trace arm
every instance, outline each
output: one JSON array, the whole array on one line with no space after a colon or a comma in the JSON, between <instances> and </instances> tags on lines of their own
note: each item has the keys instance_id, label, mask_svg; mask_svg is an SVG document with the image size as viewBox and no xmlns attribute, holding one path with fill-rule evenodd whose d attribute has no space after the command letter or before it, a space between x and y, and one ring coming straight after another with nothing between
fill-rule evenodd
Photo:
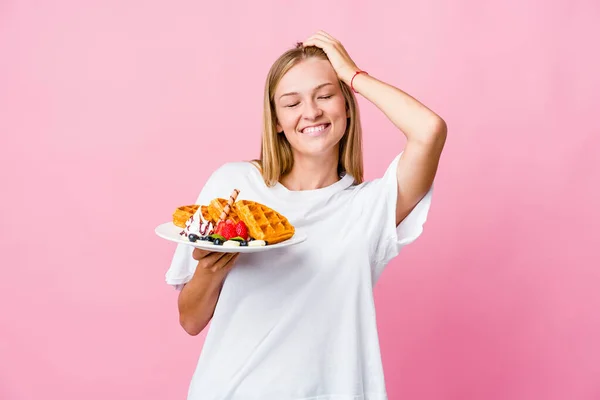
<instances>
[{"instance_id":1,"label":"arm","mask_svg":"<svg viewBox=\"0 0 600 400\"><path fill-rule=\"evenodd\" d=\"M407 142L404 152L398 164L397 174L398 190L398 196L396 208L396 222L397 226L404 219L428 191L433 183L447 135L447 128L444 120L408 94L371 76L360 74L354 78L354 88L383 112L397 128L405 134Z\"/></svg>"},{"instance_id":2,"label":"arm","mask_svg":"<svg viewBox=\"0 0 600 400\"><path fill-rule=\"evenodd\" d=\"M221 290L224 281L227 274L233 266L236 259L239 253L228 253L206 252L198 249L194 249L194 259L199 260L198 265L192 278L183 288L179 294L178 303L180 324L187 333L194 336L200 333L206 326L212 318Z\"/></svg>"},{"instance_id":3,"label":"arm","mask_svg":"<svg viewBox=\"0 0 600 400\"><path fill-rule=\"evenodd\" d=\"M322 48L327 55L340 80L349 85L353 83L354 89L378 107L407 138L406 147L398 164L397 174L398 192L396 208L396 226L401 222L424 196L432 185L438 167L440 156L446 140L447 128L444 120L408 94L371 76L364 74L357 75L352 83L355 72L359 69L339 41L323 31L319 31L304 42L304 46L316 46Z\"/></svg>"}]
</instances>

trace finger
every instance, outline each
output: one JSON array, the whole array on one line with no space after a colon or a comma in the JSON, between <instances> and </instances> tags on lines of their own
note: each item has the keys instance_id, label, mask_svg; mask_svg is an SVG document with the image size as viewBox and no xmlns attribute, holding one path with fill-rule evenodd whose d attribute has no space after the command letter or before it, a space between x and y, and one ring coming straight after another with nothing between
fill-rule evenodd
<instances>
[{"instance_id":1,"label":"finger","mask_svg":"<svg viewBox=\"0 0 600 400\"><path fill-rule=\"evenodd\" d=\"M328 37L320 33L316 33L307 39L309 41L315 39L317 39L322 41L325 43L330 43L328 44L333 45L336 43Z\"/></svg>"},{"instance_id":2,"label":"finger","mask_svg":"<svg viewBox=\"0 0 600 400\"><path fill-rule=\"evenodd\" d=\"M319 34L325 37L333 42L339 43L340 42L328 33L322 30L320 30L316 33Z\"/></svg>"},{"instance_id":3,"label":"finger","mask_svg":"<svg viewBox=\"0 0 600 400\"><path fill-rule=\"evenodd\" d=\"M234 253L218 252L214 253L219 255L213 258L207 259L207 264L206 268L212 269L213 268L217 265L221 265L225 263L231 258Z\"/></svg>"},{"instance_id":4,"label":"finger","mask_svg":"<svg viewBox=\"0 0 600 400\"><path fill-rule=\"evenodd\" d=\"M240 253L235 253L235 255L231 258L229 260L226 264L221 267L222 270L230 270L234 265Z\"/></svg>"},{"instance_id":5,"label":"finger","mask_svg":"<svg viewBox=\"0 0 600 400\"><path fill-rule=\"evenodd\" d=\"M228 255L230 253L218 252L212 252L207 256L205 257L202 263L203 268L208 269L210 269L217 263L222 259Z\"/></svg>"},{"instance_id":6,"label":"finger","mask_svg":"<svg viewBox=\"0 0 600 400\"><path fill-rule=\"evenodd\" d=\"M204 258L211 254L212 252L204 250L202 250L198 248L194 248L193 253L192 255L195 260L199 261Z\"/></svg>"},{"instance_id":7,"label":"finger","mask_svg":"<svg viewBox=\"0 0 600 400\"><path fill-rule=\"evenodd\" d=\"M226 266L231 264L236 260L239 255L239 253L222 253L226 255L222 257L212 265L210 269L214 272L218 271Z\"/></svg>"},{"instance_id":8,"label":"finger","mask_svg":"<svg viewBox=\"0 0 600 400\"><path fill-rule=\"evenodd\" d=\"M324 39L320 37L314 37L303 43L304 47L309 46L315 46L320 48L326 53L328 57L336 57L336 54L346 59L350 57L340 44L332 42L328 39Z\"/></svg>"},{"instance_id":9,"label":"finger","mask_svg":"<svg viewBox=\"0 0 600 400\"><path fill-rule=\"evenodd\" d=\"M339 40L338 40L334 38L330 35L323 31L319 31L318 33L318 37L323 40L327 42L331 43L332 46L342 54L348 55L344 47Z\"/></svg>"},{"instance_id":10,"label":"finger","mask_svg":"<svg viewBox=\"0 0 600 400\"><path fill-rule=\"evenodd\" d=\"M328 42L333 50L331 51L336 51L341 57L347 60L350 60L350 57L348 53L344 47L340 42L333 38L329 38L323 35L322 35L317 38L320 39L327 44Z\"/></svg>"},{"instance_id":11,"label":"finger","mask_svg":"<svg viewBox=\"0 0 600 400\"><path fill-rule=\"evenodd\" d=\"M341 43L332 40L323 36L313 36L308 40L306 45L313 45L322 48L326 53L329 51L329 55L334 51L340 54L340 55L347 56L347 53L341 44Z\"/></svg>"},{"instance_id":12,"label":"finger","mask_svg":"<svg viewBox=\"0 0 600 400\"><path fill-rule=\"evenodd\" d=\"M305 47L310 46L315 46L323 49L324 50L329 49L332 47L332 43L326 41L320 38L316 37L312 37L307 40L307 41L303 42L303 46Z\"/></svg>"}]
</instances>

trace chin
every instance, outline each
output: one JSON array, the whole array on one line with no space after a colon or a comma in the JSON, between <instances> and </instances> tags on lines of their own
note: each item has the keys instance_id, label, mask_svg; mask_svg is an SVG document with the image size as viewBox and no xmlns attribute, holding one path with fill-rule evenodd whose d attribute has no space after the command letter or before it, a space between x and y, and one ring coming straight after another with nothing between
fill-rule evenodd
<instances>
[{"instance_id":1,"label":"chin","mask_svg":"<svg viewBox=\"0 0 600 400\"><path fill-rule=\"evenodd\" d=\"M332 155L337 155L340 140L342 139L343 135L333 135L333 132L326 132L325 134L317 136L305 136L301 133L297 134L293 141L288 140L294 152L299 154L300 156L321 157Z\"/></svg>"},{"instance_id":2,"label":"chin","mask_svg":"<svg viewBox=\"0 0 600 400\"><path fill-rule=\"evenodd\" d=\"M300 148L296 151L303 156L314 157L319 157L336 156L338 151L338 146L336 145L331 146Z\"/></svg>"}]
</instances>

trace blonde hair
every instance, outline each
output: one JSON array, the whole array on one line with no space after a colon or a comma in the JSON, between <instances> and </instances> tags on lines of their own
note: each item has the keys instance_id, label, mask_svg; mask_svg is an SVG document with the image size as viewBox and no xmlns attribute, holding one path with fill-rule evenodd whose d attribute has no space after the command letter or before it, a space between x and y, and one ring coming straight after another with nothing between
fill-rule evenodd
<instances>
[{"instance_id":1,"label":"blonde hair","mask_svg":"<svg viewBox=\"0 0 600 400\"><path fill-rule=\"evenodd\" d=\"M282 77L294 66L306 59L313 58L328 60L326 53L320 48L313 46L304 47L299 42L295 48L288 50L277 59L272 66L267 76L264 93L263 130L262 134L260 160L254 160L258 165L264 180L267 186L274 186L280 178L291 171L294 160L291 146L284 134L277 133L277 120L274 99L274 93ZM339 82L349 115L345 134L339 141L339 157L338 170L339 174L347 173L354 177L356 185L363 182L362 132L359 113L355 96L350 87L340 80Z\"/></svg>"}]
</instances>

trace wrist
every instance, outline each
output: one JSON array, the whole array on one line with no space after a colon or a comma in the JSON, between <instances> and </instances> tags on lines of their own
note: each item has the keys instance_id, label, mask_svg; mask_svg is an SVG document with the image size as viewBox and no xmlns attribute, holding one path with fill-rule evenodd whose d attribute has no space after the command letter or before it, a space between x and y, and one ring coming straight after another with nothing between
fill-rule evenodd
<instances>
[{"instance_id":1,"label":"wrist","mask_svg":"<svg viewBox=\"0 0 600 400\"><path fill-rule=\"evenodd\" d=\"M347 84L349 87L351 83L351 81L355 73L361 69L355 66L350 66L343 70L340 70L338 74L340 80Z\"/></svg>"},{"instance_id":2,"label":"wrist","mask_svg":"<svg viewBox=\"0 0 600 400\"><path fill-rule=\"evenodd\" d=\"M362 75L368 76L369 74L365 71L357 68L355 72L354 72L350 81L349 85L351 89L354 93L359 93L359 92L356 88L356 81L361 79L359 77Z\"/></svg>"}]
</instances>

